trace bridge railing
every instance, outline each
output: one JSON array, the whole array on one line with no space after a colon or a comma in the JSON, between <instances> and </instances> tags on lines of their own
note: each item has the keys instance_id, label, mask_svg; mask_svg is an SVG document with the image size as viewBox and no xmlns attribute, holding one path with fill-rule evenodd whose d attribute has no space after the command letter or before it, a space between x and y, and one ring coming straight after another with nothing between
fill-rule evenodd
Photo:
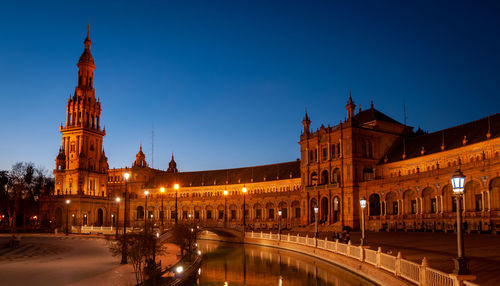
<instances>
[{"instance_id":1,"label":"bridge railing","mask_svg":"<svg viewBox=\"0 0 500 286\"><path fill-rule=\"evenodd\" d=\"M93 234L91 233L98 234L103 234L112 235L116 233L116 227L106 227L100 226L102 227L92 226L72 226L71 228L71 232L73 233L88 234ZM132 232L134 228L127 227L127 232ZM122 227L118 229L118 230L120 234L124 232Z\"/></svg>"},{"instance_id":2,"label":"bridge railing","mask_svg":"<svg viewBox=\"0 0 500 286\"><path fill-rule=\"evenodd\" d=\"M377 268L381 269L416 285L429 286L480 286L470 281L467 281L456 275L443 272L429 267L425 256L422 260L422 263L416 263L402 258L401 252L397 252L397 257L383 252L380 246L377 250L373 250L366 247L353 245L349 242L348 244L341 243L337 240L328 242L328 238L320 239L313 237L294 235L280 235L271 233L257 232L245 232L245 238L252 238L264 240L285 242L287 243L317 248L337 254L353 258L363 263L369 264Z\"/></svg>"}]
</instances>

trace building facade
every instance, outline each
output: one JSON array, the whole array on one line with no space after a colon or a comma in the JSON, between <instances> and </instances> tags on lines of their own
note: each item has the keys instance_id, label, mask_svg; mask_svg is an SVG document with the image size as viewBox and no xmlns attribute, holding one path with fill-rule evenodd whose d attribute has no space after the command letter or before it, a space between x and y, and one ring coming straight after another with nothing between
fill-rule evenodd
<instances>
[{"instance_id":1,"label":"building facade","mask_svg":"<svg viewBox=\"0 0 500 286\"><path fill-rule=\"evenodd\" d=\"M100 127L101 105L92 86L95 65L90 51L91 41L87 35L84 51L78 63L78 84L72 97L68 101L65 125L61 124L62 144L56 159L54 194L41 198L41 218L56 227L64 227L66 220L72 226L123 226L124 206L126 200L128 226L142 227L146 216L156 225L174 223L176 215L178 220L194 220L201 224L223 222L242 225L245 216L246 228L258 230L278 229L278 223L285 228L311 230L317 219L321 230L340 230L344 227L359 228L361 212L359 201L363 196L369 201L366 211L368 228L372 230L416 230L449 231L455 228L454 200L450 184L451 175L459 166L466 176L464 212L467 229L471 231L496 231L500 229L500 113L479 120L432 133L427 133L398 122L376 109L372 103L369 109L356 111L356 106L350 94L346 106L347 117L335 125L311 130L311 121L307 111L302 122L303 128L300 138L300 159L290 162L231 169L190 172L179 172L173 155L167 171L149 167L141 146L131 167L109 169L102 144L105 130ZM129 180L125 180L124 173L130 174ZM146 190L148 194L146 208Z\"/></svg>"}]
</instances>

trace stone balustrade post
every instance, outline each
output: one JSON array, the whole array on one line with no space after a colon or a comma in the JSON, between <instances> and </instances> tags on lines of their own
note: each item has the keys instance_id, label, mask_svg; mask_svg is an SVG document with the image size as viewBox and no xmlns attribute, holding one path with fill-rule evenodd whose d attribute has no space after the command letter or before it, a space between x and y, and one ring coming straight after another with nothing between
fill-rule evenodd
<instances>
[{"instance_id":1,"label":"stone balustrade post","mask_svg":"<svg viewBox=\"0 0 500 286\"><path fill-rule=\"evenodd\" d=\"M381 262L381 254L382 250L381 247L378 247L376 257L376 267L379 268L380 268Z\"/></svg>"},{"instance_id":2,"label":"stone balustrade post","mask_svg":"<svg viewBox=\"0 0 500 286\"><path fill-rule=\"evenodd\" d=\"M426 257L425 256L422 260L422 263L420 267L420 281L419 285L426 285L426 270L428 266L428 262Z\"/></svg>"},{"instance_id":3,"label":"stone balustrade post","mask_svg":"<svg viewBox=\"0 0 500 286\"><path fill-rule=\"evenodd\" d=\"M290 240L290 233L288 233L287 236L287 242L291 241Z\"/></svg>"},{"instance_id":4,"label":"stone balustrade post","mask_svg":"<svg viewBox=\"0 0 500 286\"><path fill-rule=\"evenodd\" d=\"M260 237L261 238L263 238L263 232L261 230Z\"/></svg>"},{"instance_id":5,"label":"stone balustrade post","mask_svg":"<svg viewBox=\"0 0 500 286\"><path fill-rule=\"evenodd\" d=\"M347 252L347 256L350 256L351 254L351 240L348 241Z\"/></svg>"},{"instance_id":6,"label":"stone balustrade post","mask_svg":"<svg viewBox=\"0 0 500 286\"><path fill-rule=\"evenodd\" d=\"M365 248L362 247L364 246L359 245L361 246L358 246L360 250L360 255L359 260L363 262L365 258Z\"/></svg>"},{"instance_id":7,"label":"stone balustrade post","mask_svg":"<svg viewBox=\"0 0 500 286\"><path fill-rule=\"evenodd\" d=\"M402 254L399 250L396 257L395 274L396 276L400 276L401 274L401 266Z\"/></svg>"},{"instance_id":8,"label":"stone balustrade post","mask_svg":"<svg viewBox=\"0 0 500 286\"><path fill-rule=\"evenodd\" d=\"M335 241L335 247L334 252L337 253L338 253L338 245L339 241L337 238Z\"/></svg>"}]
</instances>

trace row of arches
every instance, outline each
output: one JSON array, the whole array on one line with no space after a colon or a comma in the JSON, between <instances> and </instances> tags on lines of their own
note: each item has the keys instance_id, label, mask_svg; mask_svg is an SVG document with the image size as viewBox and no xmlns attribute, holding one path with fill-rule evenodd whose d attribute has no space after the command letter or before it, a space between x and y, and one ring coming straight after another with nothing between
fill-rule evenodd
<instances>
[{"instance_id":1,"label":"row of arches","mask_svg":"<svg viewBox=\"0 0 500 286\"><path fill-rule=\"evenodd\" d=\"M336 195L330 202L329 198L325 197L320 198L319 203L317 198L311 198L309 202L309 222L311 223L315 222L317 217L319 223L328 223L333 224L340 220L340 215L341 209L340 198ZM318 213L316 214L315 210L316 206L318 209Z\"/></svg>"},{"instance_id":2,"label":"row of arches","mask_svg":"<svg viewBox=\"0 0 500 286\"><path fill-rule=\"evenodd\" d=\"M402 192L390 191L383 195L377 193L373 193L368 196L368 212L369 216L389 215L435 214L438 213L447 213L456 211L456 199L450 184L446 184L439 190L433 187L426 187L420 192L414 189L409 189ZM490 182L490 186L483 189L478 181L472 180L466 183L464 187L464 193L462 205L462 209L467 212L473 212L495 210L500 210L500 178L495 178Z\"/></svg>"},{"instance_id":3,"label":"row of arches","mask_svg":"<svg viewBox=\"0 0 500 286\"><path fill-rule=\"evenodd\" d=\"M336 184L340 183L340 177L341 173L339 168L335 168L330 175L328 170L322 170L321 175L318 179L318 173L314 171L314 172L311 173L310 178L310 185L317 185L332 184Z\"/></svg>"},{"instance_id":4,"label":"row of arches","mask_svg":"<svg viewBox=\"0 0 500 286\"><path fill-rule=\"evenodd\" d=\"M245 217L250 220L263 221L273 221L279 219L279 211L281 211L281 219L300 219L302 215L302 211L299 200L294 200L290 203L282 201L278 203L269 202L265 203L258 202L245 204ZM177 214L178 219L213 220L220 220L224 219L224 212L227 211L227 220L239 220L243 219L243 204L236 204L232 203L225 206L224 204L220 204L201 206L188 206L181 204L178 205ZM175 219L175 206L167 205L161 212L161 208L148 207L148 214L150 219L159 219L163 216L164 219ZM135 208L133 216L136 220L144 219L145 213L144 207L140 205Z\"/></svg>"}]
</instances>

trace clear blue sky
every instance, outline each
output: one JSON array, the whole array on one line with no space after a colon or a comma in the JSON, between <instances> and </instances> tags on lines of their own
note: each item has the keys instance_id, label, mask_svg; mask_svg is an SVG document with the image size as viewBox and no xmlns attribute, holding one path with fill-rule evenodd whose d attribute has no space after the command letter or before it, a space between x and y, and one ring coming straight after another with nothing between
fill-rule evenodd
<instances>
[{"instance_id":1,"label":"clear blue sky","mask_svg":"<svg viewBox=\"0 0 500 286\"><path fill-rule=\"evenodd\" d=\"M141 142L149 162L151 158L151 130L154 125L155 137L154 167L166 169L173 151L181 171L237 167L294 160L300 156L298 143L305 106L309 111L313 128L338 122L344 118L348 90L352 89L354 102L368 108L372 99L376 108L398 120L403 121L403 100L407 106L408 124L432 131L477 119L500 111L500 9L498 1L365 1L108 1L2 1L0 5L0 169L9 169L15 161L30 161L51 170L61 142L59 126L65 119L65 105L69 94L73 93L77 77L77 61L82 52L88 21L91 25L92 50L97 68L95 72L95 90L102 103L102 122L108 131L103 143L112 168L132 164Z\"/></svg>"}]
</instances>

